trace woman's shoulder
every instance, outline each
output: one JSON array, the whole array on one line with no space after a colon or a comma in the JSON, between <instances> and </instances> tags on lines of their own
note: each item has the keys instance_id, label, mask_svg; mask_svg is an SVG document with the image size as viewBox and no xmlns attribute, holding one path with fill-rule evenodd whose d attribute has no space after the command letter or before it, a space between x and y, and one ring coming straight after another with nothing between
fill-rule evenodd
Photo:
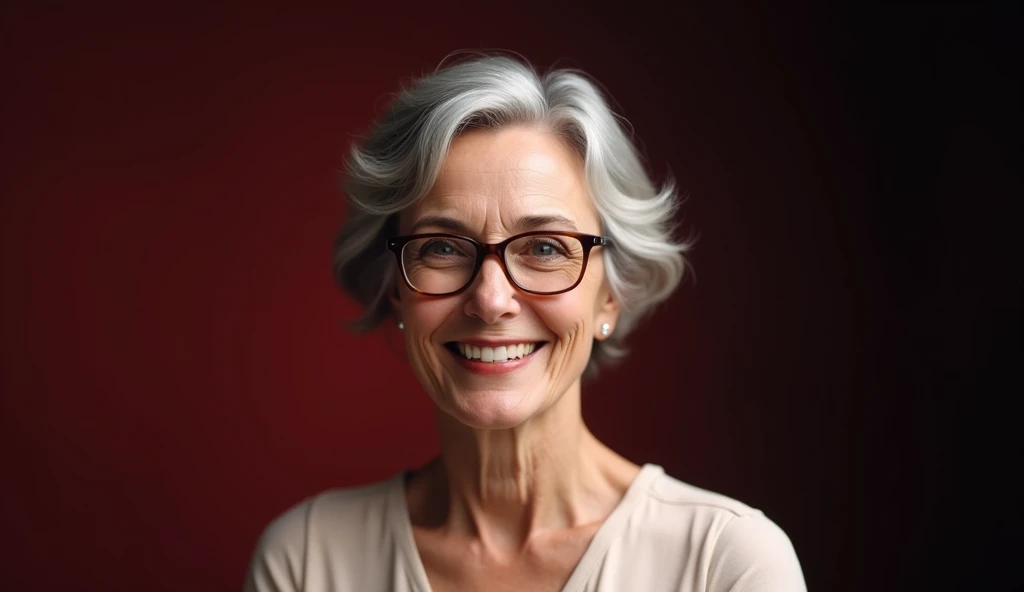
<instances>
[{"instance_id":1,"label":"woman's shoulder","mask_svg":"<svg viewBox=\"0 0 1024 592\"><path fill-rule=\"evenodd\" d=\"M734 584L752 580L787 583L781 589L804 590L802 572L792 542L783 529L760 510L734 498L689 484L666 474L658 468L657 474L646 487L645 511L638 515L645 517L638 526L649 532L652 543L665 550L675 548L674 541L688 548L679 550L680 554L694 552L687 546L698 541L704 558L703 570L709 581L721 584L723 590Z\"/></svg>"},{"instance_id":2,"label":"woman's shoulder","mask_svg":"<svg viewBox=\"0 0 1024 592\"><path fill-rule=\"evenodd\" d=\"M329 515L333 518L356 517L363 516L367 513L382 512L386 507L389 497L393 495L396 484L396 477L385 480L359 486L329 489L308 497L292 506L279 515L267 526L265 534L286 536L300 531L305 532L312 522L319 522L313 519Z\"/></svg>"},{"instance_id":3,"label":"woman's shoulder","mask_svg":"<svg viewBox=\"0 0 1024 592\"><path fill-rule=\"evenodd\" d=\"M386 519L390 503L401 487L401 475L390 479L356 487L330 489L309 497L295 504L273 519L264 529L258 540L251 562L249 580L254 586L246 590L285 590L302 588L302 578L311 549L332 553L341 553L341 557L354 557L353 552L361 548L365 549L373 536L382 536L382 525ZM275 586L267 586L266 582L274 582Z\"/></svg>"},{"instance_id":4,"label":"woman's shoulder","mask_svg":"<svg viewBox=\"0 0 1024 592\"><path fill-rule=\"evenodd\" d=\"M647 489L647 495L658 504L695 511L702 510L736 516L763 515L761 511L731 497L692 485L667 474L662 468L654 465L656 475L651 481Z\"/></svg>"},{"instance_id":5,"label":"woman's shoulder","mask_svg":"<svg viewBox=\"0 0 1024 592\"><path fill-rule=\"evenodd\" d=\"M389 479L359 486L329 489L307 498L289 508L277 517L266 528L262 538L276 540L294 541L298 535L305 539L309 535L320 529L339 531L354 530L371 519L376 518L378 526L385 515L389 503L395 494L396 487L400 487L400 475Z\"/></svg>"},{"instance_id":6,"label":"woman's shoulder","mask_svg":"<svg viewBox=\"0 0 1024 592\"><path fill-rule=\"evenodd\" d=\"M647 515L656 516L656 522L668 525L681 521L689 524L688 530L703 528L716 539L728 530L758 532L767 536L773 534L788 541L784 531L760 510L732 497L689 484L667 474L659 467L655 467L657 473L646 489Z\"/></svg>"}]
</instances>

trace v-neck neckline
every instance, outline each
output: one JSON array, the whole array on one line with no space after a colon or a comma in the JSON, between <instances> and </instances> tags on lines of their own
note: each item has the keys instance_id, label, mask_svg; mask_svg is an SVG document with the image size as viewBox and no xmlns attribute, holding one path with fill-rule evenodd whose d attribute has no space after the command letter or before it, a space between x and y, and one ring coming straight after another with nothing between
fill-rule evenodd
<instances>
[{"instance_id":1,"label":"v-neck neckline","mask_svg":"<svg viewBox=\"0 0 1024 592\"><path fill-rule=\"evenodd\" d=\"M643 466L628 488L620 501L597 531L564 585L561 592L577 592L582 590L604 558L609 547L625 528L629 518L654 479L665 472L661 466L647 463ZM402 471L393 478L390 487L389 520L396 536L400 560L405 562L413 589L417 592L432 592L422 560L416 545L405 493L405 480L410 471Z\"/></svg>"}]
</instances>

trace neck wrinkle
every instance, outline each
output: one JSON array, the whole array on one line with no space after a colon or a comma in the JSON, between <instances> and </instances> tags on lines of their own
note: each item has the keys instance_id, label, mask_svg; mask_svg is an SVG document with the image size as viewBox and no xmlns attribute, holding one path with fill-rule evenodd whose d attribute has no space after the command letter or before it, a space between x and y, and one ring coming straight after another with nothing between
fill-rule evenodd
<instances>
[{"instance_id":1,"label":"neck wrinkle","mask_svg":"<svg viewBox=\"0 0 1024 592\"><path fill-rule=\"evenodd\" d=\"M485 430L470 428L439 411L438 416L441 430L442 464L448 495L447 529L479 538L484 547L509 552L523 548L533 533L579 526L589 520L585 507L589 497L602 487L595 481L601 478L597 460L603 449L583 423L580 407L579 386L577 382L555 405L521 425L509 429Z\"/></svg>"}]
</instances>

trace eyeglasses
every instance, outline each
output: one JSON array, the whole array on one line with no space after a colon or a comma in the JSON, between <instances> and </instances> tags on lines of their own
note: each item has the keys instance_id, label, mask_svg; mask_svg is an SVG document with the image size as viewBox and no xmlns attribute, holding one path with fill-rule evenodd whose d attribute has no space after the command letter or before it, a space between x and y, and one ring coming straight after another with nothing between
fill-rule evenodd
<instances>
[{"instance_id":1,"label":"eyeglasses","mask_svg":"<svg viewBox=\"0 0 1024 592\"><path fill-rule=\"evenodd\" d=\"M415 292L426 295L442 296L460 293L472 283L483 264L485 257L492 254L497 257L506 276L511 283L524 292L541 295L554 295L572 290L581 282L586 269L590 252L594 246L611 246L608 238L583 233L552 231L533 231L513 236L499 243L485 244L463 236L441 233L420 234L386 239L386 247L395 254L408 287Z\"/></svg>"}]
</instances>

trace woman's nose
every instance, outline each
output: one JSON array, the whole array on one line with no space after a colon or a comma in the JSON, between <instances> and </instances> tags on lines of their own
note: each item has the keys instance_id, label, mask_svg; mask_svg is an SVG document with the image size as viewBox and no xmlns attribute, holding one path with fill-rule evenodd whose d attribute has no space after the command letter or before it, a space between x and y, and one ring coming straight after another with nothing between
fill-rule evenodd
<instances>
[{"instance_id":1,"label":"woman's nose","mask_svg":"<svg viewBox=\"0 0 1024 592\"><path fill-rule=\"evenodd\" d=\"M485 258L476 278L467 290L468 296L465 307L466 314L478 317L488 324L493 324L504 318L510 318L516 316L520 311L520 306L516 296L518 291L510 282L503 270L500 263L495 256L491 255Z\"/></svg>"}]
</instances>

